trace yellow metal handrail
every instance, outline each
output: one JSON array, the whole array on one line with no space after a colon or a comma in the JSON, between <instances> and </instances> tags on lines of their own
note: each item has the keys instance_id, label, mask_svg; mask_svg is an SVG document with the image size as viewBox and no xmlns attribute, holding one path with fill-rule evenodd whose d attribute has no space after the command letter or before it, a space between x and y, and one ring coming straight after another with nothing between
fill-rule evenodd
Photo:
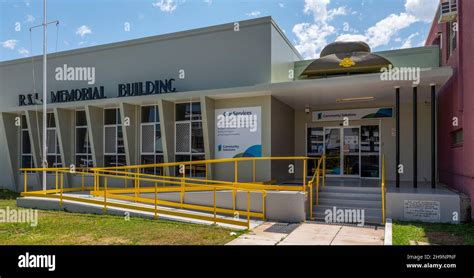
<instances>
[{"instance_id":1,"label":"yellow metal handrail","mask_svg":"<svg viewBox=\"0 0 474 278\"><path fill-rule=\"evenodd\" d=\"M127 196L121 196L110 192L108 188L108 179L135 179L136 183L136 188L126 190L132 190L136 193L144 191L139 189L140 178L143 181L153 181L155 185L154 189L155 197L153 201L154 207L154 218L158 218L158 214L165 214L204 220L235 225L245 226L250 229L250 217L259 217L265 220L266 191L253 189L238 188L239 191L243 191L247 193L247 208L243 211L218 208L216 202L216 194L217 190L224 190L235 189L236 187L224 184L208 185L186 182L184 182L181 188L182 192L190 191L189 188L210 191L214 191L214 203L212 209L206 206L185 204L181 203L179 207L193 210L197 210L213 212L213 218L182 212L172 212L164 210L158 208L158 205L177 207L174 202L158 200L158 194L161 190L158 189L156 180L148 178L132 177L121 175L100 173L97 168L92 172L70 172L68 168L26 168L22 170L26 173L29 171L35 171L40 172L44 171L54 173L60 176L56 181L56 189L43 190L30 192L24 191L21 196L39 196L59 199L61 207L64 200L70 200L88 203L99 204L103 206L103 211L106 212L108 206L112 206L126 208L143 211L151 211L141 206L118 204L107 199L130 200ZM63 193L81 190L86 187L74 188L64 188L64 173L75 174L90 175L94 177L94 185L91 189L94 196L103 196L103 201L93 200L89 200L71 196L63 195ZM261 193L262 197L262 212L251 212L250 193L255 192ZM217 217L217 213L221 213L234 215L236 214L246 216L246 222L235 220L231 220ZM146 203L150 203L149 199L139 197L134 195L134 201L140 201ZM103 190L99 190L100 187L98 182L101 177L104 183ZM172 192L167 188L162 188L164 192ZM202 180L196 179L192 179L196 181L203 182ZM184 181L189 178L181 178ZM27 175L25 174L25 180Z\"/></svg>"},{"instance_id":2,"label":"yellow metal handrail","mask_svg":"<svg viewBox=\"0 0 474 278\"><path fill-rule=\"evenodd\" d=\"M309 200L310 206L309 204L309 209L310 219L314 218L312 217L313 212L313 185L316 181L316 187L315 192L316 196L316 200L315 204L319 206L319 191L320 171L321 165L323 165L322 177L323 185L324 188L325 184L325 161L326 157L327 156L323 155L318 159L317 168L316 166L315 172L312 178L309 182L308 184L310 197Z\"/></svg>"},{"instance_id":3,"label":"yellow metal handrail","mask_svg":"<svg viewBox=\"0 0 474 278\"><path fill-rule=\"evenodd\" d=\"M25 175L23 196L41 196L59 199L62 206L64 200L74 200L79 199L87 203L88 201L64 193L68 192L90 190L93 196L101 197L104 199L91 201L89 203L97 201L102 205L105 212L109 206L117 207L117 203L110 201L114 199L154 204L153 210L154 218L158 218L158 214L166 214L166 211L157 206L161 205L171 207L212 212L214 217L211 221L215 222L231 223L226 219L217 217L217 213L247 216L246 226L250 228L250 217L260 217L265 220L267 190L293 190L298 191L307 190L307 160L318 160L317 179L317 185L319 189L320 170L324 156L320 158L298 157L252 157L164 163L156 164L109 167L93 167L86 169L77 168L73 173L70 168L21 168ZM273 161L278 160L303 161L303 186L276 185L263 182L257 182L256 175L256 161ZM51 189L29 192L27 190L28 172L40 172L55 173L55 189ZM233 163L234 173L234 181L209 180L209 165L218 163ZM209 191L213 193L214 203L212 207L185 203L184 198L186 192ZM233 199L232 209L219 208L216 204L217 191L231 190ZM245 161L252 162L252 182L239 182L239 163ZM64 182L65 174L81 175L81 187L64 188ZM259 193L262 197L262 205L261 212L251 212L250 193ZM236 199L238 191L247 193L247 209L241 211L236 208ZM179 202L159 200L158 194L164 192L179 192ZM164 175L164 168L184 165L184 171L178 176ZM111 187L110 179L124 180L125 188ZM205 179L194 177L187 177L186 173L196 173L196 171L205 171ZM142 171L148 168L158 168L160 175L153 174ZM140 193L154 193L154 199L142 198ZM86 176L92 177L93 185L86 186ZM132 209L149 210L134 204ZM316 172L310 182L311 186L315 183ZM142 186L142 183L154 184L154 187ZM128 188L128 181L132 181L134 187ZM238 221L230 221L236 225L243 224ZM133 206L120 204L122 207ZM324 170L323 172L323 187L324 185ZM187 215L193 219L193 214Z\"/></svg>"}]
</instances>

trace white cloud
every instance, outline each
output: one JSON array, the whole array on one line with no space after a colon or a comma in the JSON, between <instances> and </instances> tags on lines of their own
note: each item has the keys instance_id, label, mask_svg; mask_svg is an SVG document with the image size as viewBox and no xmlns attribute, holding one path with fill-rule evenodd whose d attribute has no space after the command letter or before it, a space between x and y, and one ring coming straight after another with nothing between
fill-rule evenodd
<instances>
[{"instance_id":1,"label":"white cloud","mask_svg":"<svg viewBox=\"0 0 474 278\"><path fill-rule=\"evenodd\" d=\"M313 15L314 23L301 23L294 25L292 32L296 35L297 41L295 46L302 55L306 58L317 58L322 48L328 44L327 40L329 36L335 34L336 28L329 23L334 19L334 17L347 14L347 9L344 7L339 7L334 9L328 10L328 5L330 4L330 0L305 0L304 13Z\"/></svg>"},{"instance_id":2,"label":"white cloud","mask_svg":"<svg viewBox=\"0 0 474 278\"><path fill-rule=\"evenodd\" d=\"M35 17L33 15L29 14L25 17L27 17L26 21L30 23L34 22L35 21Z\"/></svg>"},{"instance_id":3,"label":"white cloud","mask_svg":"<svg viewBox=\"0 0 474 278\"><path fill-rule=\"evenodd\" d=\"M172 0L159 0L155 3L151 3L154 7L158 7L162 12L167 12L171 13L176 9L178 5L176 1Z\"/></svg>"},{"instance_id":4,"label":"white cloud","mask_svg":"<svg viewBox=\"0 0 474 278\"><path fill-rule=\"evenodd\" d=\"M285 6L285 4L283 3L278 3L278 4L280 8L284 8Z\"/></svg>"},{"instance_id":5,"label":"white cloud","mask_svg":"<svg viewBox=\"0 0 474 278\"><path fill-rule=\"evenodd\" d=\"M204 0L205 3L209 5L212 5L213 1L211 0Z\"/></svg>"},{"instance_id":6,"label":"white cloud","mask_svg":"<svg viewBox=\"0 0 474 278\"><path fill-rule=\"evenodd\" d=\"M433 19L435 14L438 6L439 5L439 1L435 0L406 0L405 7L405 9L407 13L412 15L419 20L421 20L430 23Z\"/></svg>"},{"instance_id":7,"label":"white cloud","mask_svg":"<svg viewBox=\"0 0 474 278\"><path fill-rule=\"evenodd\" d=\"M337 37L335 41L350 41L352 40L363 41L369 44L373 48L380 46L389 44L392 39L399 31L408 27L418 20L413 16L405 13L401 13L398 15L392 14L381 20L374 25L367 29L364 35L356 34L343 34Z\"/></svg>"},{"instance_id":8,"label":"white cloud","mask_svg":"<svg viewBox=\"0 0 474 278\"><path fill-rule=\"evenodd\" d=\"M29 51L23 47L21 47L18 49L18 53L24 56L24 57L29 56Z\"/></svg>"},{"instance_id":9,"label":"white cloud","mask_svg":"<svg viewBox=\"0 0 474 278\"><path fill-rule=\"evenodd\" d=\"M14 50L18 42L18 40L10 39L11 40L7 40L2 42L1 41L2 47L7 48L13 50Z\"/></svg>"},{"instance_id":10,"label":"white cloud","mask_svg":"<svg viewBox=\"0 0 474 278\"><path fill-rule=\"evenodd\" d=\"M81 25L83 26L78 27L76 31L76 35L81 35L79 36L83 37L87 34L88 34L92 33L91 29L87 26L85 25Z\"/></svg>"},{"instance_id":11,"label":"white cloud","mask_svg":"<svg viewBox=\"0 0 474 278\"><path fill-rule=\"evenodd\" d=\"M374 48L383 45L387 45L391 39L398 31L408 27L418 20L413 16L405 13L401 13L398 15L392 14L378 22L367 30L366 35L368 38L368 43Z\"/></svg>"},{"instance_id":12,"label":"white cloud","mask_svg":"<svg viewBox=\"0 0 474 278\"><path fill-rule=\"evenodd\" d=\"M298 42L295 46L300 53L306 58L317 58L322 48L328 44L327 37L335 32L335 28L327 24L319 24L301 23L295 25L292 31L297 36Z\"/></svg>"},{"instance_id":13,"label":"white cloud","mask_svg":"<svg viewBox=\"0 0 474 278\"><path fill-rule=\"evenodd\" d=\"M336 41L362 41L367 42L367 38L365 35L355 34L345 34L338 36L336 39Z\"/></svg>"},{"instance_id":14,"label":"white cloud","mask_svg":"<svg viewBox=\"0 0 474 278\"><path fill-rule=\"evenodd\" d=\"M257 17L261 15L261 12L256 10L249 13L246 13L247 16L252 17Z\"/></svg>"},{"instance_id":15,"label":"white cloud","mask_svg":"<svg viewBox=\"0 0 474 278\"><path fill-rule=\"evenodd\" d=\"M418 31L417 33L415 33L411 34L408 38L405 39L401 47L401 49L410 48L412 47L412 42L413 38L419 35Z\"/></svg>"}]
</instances>

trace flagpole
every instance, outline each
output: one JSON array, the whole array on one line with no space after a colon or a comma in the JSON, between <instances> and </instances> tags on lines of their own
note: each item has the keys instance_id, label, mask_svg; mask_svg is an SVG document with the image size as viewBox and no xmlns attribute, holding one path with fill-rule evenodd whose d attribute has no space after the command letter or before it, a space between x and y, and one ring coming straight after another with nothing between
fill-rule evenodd
<instances>
[{"instance_id":1,"label":"flagpole","mask_svg":"<svg viewBox=\"0 0 474 278\"><path fill-rule=\"evenodd\" d=\"M43 156L42 167L46 168L48 167L47 162L47 24L47 0L44 0L44 8L43 31L43 144L42 148ZM42 184L43 190L46 190L47 180L47 175L46 171L42 171L43 175L42 176Z\"/></svg>"}]
</instances>

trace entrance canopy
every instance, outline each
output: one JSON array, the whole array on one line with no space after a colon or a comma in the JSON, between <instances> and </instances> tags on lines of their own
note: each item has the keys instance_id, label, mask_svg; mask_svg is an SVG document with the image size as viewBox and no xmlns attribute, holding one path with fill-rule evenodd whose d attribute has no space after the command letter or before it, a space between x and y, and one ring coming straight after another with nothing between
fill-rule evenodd
<instances>
[{"instance_id":1,"label":"entrance canopy","mask_svg":"<svg viewBox=\"0 0 474 278\"><path fill-rule=\"evenodd\" d=\"M412 100L412 87L417 86L418 88L418 102L430 101L431 85L436 85L436 92L437 94L440 90L453 74L453 70L449 67L442 67L430 69L422 69L420 73L418 86L413 81L400 80L382 80L380 73L353 75L326 78L302 80L282 83L276 83L271 85L271 95L295 109L303 109L306 107L312 107L324 105L335 105L351 103L351 100L363 98L367 100L369 105L384 104L393 104L395 99L395 88L400 87L401 94L400 99L401 102L408 102Z\"/></svg>"}]
</instances>

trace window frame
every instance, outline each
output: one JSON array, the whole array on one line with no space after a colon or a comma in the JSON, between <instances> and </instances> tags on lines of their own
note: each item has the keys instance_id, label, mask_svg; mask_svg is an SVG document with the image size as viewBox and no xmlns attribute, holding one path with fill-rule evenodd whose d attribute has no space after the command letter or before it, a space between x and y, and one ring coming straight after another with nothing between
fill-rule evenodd
<instances>
[{"instance_id":1,"label":"window frame","mask_svg":"<svg viewBox=\"0 0 474 278\"><path fill-rule=\"evenodd\" d=\"M34 162L32 147L28 124L27 122L27 118L26 114L21 114L20 117L20 158L19 165L20 163L20 168L35 168L35 160ZM24 153L23 150L23 146L24 140L23 135L25 131L27 135L29 140L29 146L30 152L28 153ZM31 165L29 167L25 167L25 165L23 165L23 157L29 157L31 161ZM26 126L27 127L23 126L23 117L24 117L26 125ZM33 172L29 172L27 173L31 173Z\"/></svg>"},{"instance_id":2,"label":"window frame","mask_svg":"<svg viewBox=\"0 0 474 278\"><path fill-rule=\"evenodd\" d=\"M161 125L161 119L159 116L159 106L155 104L151 104L145 105L140 106L140 157L139 155L141 165L143 161L143 157L148 156L153 156L153 163L155 164L159 163L157 158L160 158L160 163L164 162L164 151L157 152L156 147L156 139L157 125L160 129L160 134L162 134ZM154 139L153 146L153 152L143 152L143 126L153 126L153 135ZM154 118L154 122L142 122L142 112L143 114L142 107L154 107L155 109ZM158 168L154 168L153 174L161 173ZM160 138L163 140L163 137ZM142 170L145 172L145 169Z\"/></svg>"},{"instance_id":3,"label":"window frame","mask_svg":"<svg viewBox=\"0 0 474 278\"><path fill-rule=\"evenodd\" d=\"M89 130L87 121L87 117L86 120L86 124L84 125L78 125L77 122L77 116L78 112L82 112L86 113L87 112L83 109L76 109L74 115L74 122L75 130L74 128L75 133L74 140L74 165L79 168L81 168L80 165L77 165L77 160L78 156L85 156L88 161L91 161L92 166L89 166L89 163L87 163L86 170L90 167L94 167L94 163L92 155L91 144ZM88 147L86 147L87 151L87 153L79 153L77 149L78 129L86 129L88 143Z\"/></svg>"},{"instance_id":4,"label":"window frame","mask_svg":"<svg viewBox=\"0 0 474 278\"><path fill-rule=\"evenodd\" d=\"M119 162L119 157L124 157L125 159L125 166L126 164L126 156L125 145L123 146L124 150L124 153L120 153L118 152L119 148L119 126L122 130L122 141L124 140L123 135L124 130L123 128L123 124L121 120L121 112L119 107L110 107L108 108L104 108L103 111L104 118L103 133L103 146L104 166L106 167L110 167L121 166L123 165L106 165L106 157L111 157L115 156L115 160ZM114 127L115 131L115 140L116 138L115 146L115 151L114 153L110 153L105 151L106 139L105 132L106 128L112 128L110 127ZM105 124L105 115L107 110L112 110L115 109L116 111L116 115L115 124Z\"/></svg>"},{"instance_id":5,"label":"window frame","mask_svg":"<svg viewBox=\"0 0 474 278\"><path fill-rule=\"evenodd\" d=\"M188 156L189 160L187 161L197 161L192 158L203 157L205 160L205 145L203 145L203 152L199 152L193 153L193 149L192 147L193 139L192 141L193 136L192 132L193 128L192 127L193 123L201 123L202 137L204 138L202 123L203 123L202 116L202 107L200 101L188 101L184 102L176 102L174 112L174 132L175 136L174 145L174 157L176 162L178 156L185 157L183 156ZM189 123L189 152L178 152L176 149L176 134L177 124ZM178 121L176 115L176 107L180 104L190 104L190 116L188 120L182 120ZM200 119L193 119L193 104L197 103L199 104L200 115ZM191 178L192 176L192 171L188 171Z\"/></svg>"},{"instance_id":6,"label":"window frame","mask_svg":"<svg viewBox=\"0 0 474 278\"><path fill-rule=\"evenodd\" d=\"M48 168L60 168L64 167L64 162L62 161L61 152L58 135L57 130L57 126L55 120L55 116L54 112L48 112L47 114L52 116L54 123L54 127L48 127L47 125L46 129L47 135L49 131L54 131L54 152L51 152L49 147L47 150L47 155L46 160L47 158L47 161L50 156L54 156L54 164L50 166L48 161ZM60 162L58 164L58 158Z\"/></svg>"}]
</instances>

